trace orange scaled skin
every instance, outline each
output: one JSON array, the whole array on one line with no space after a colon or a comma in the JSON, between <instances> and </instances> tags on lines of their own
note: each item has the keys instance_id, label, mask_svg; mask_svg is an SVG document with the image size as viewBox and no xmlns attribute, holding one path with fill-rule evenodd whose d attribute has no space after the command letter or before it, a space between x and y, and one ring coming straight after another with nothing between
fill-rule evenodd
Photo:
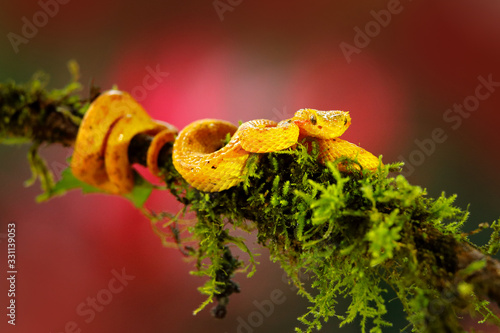
<instances>
[{"instance_id":1,"label":"orange scaled skin","mask_svg":"<svg viewBox=\"0 0 500 333\"><path fill-rule=\"evenodd\" d=\"M320 111L312 109L303 109L296 112L293 118L276 123L270 120L263 119L250 121L243 124L238 128L225 121L210 119L199 120L189 125L180 132L174 144L173 151L173 162L176 169L188 183L199 190L207 192L218 192L234 186L243 181L246 163L250 153L264 153L277 151L289 148L303 138L309 137L318 142L320 149L320 162L332 161L343 156L358 160L363 168L372 170L377 168L379 164L378 158L365 150L353 144L337 138L349 127L351 120L348 112L340 111ZM223 146L222 142L228 133L233 136L227 145ZM339 165L340 170L344 169L344 165Z\"/></svg>"},{"instance_id":2,"label":"orange scaled skin","mask_svg":"<svg viewBox=\"0 0 500 333\"><path fill-rule=\"evenodd\" d=\"M242 148L238 135L234 134L237 130L236 126L226 121L211 119L204 119L192 123L182 130L174 143L173 150L173 164L176 169L189 184L198 189L208 192L217 192L231 187L241 182L242 178L240 177L244 172L249 153ZM229 143L224 146L223 142L228 133L233 136Z\"/></svg>"},{"instance_id":3,"label":"orange scaled skin","mask_svg":"<svg viewBox=\"0 0 500 333\"><path fill-rule=\"evenodd\" d=\"M96 100L92 102L83 119L79 129L71 162L71 168L75 177L97 188L113 194L125 194L130 192L134 185L134 174L128 158L128 147L132 138L139 133L145 133L151 135L161 134L162 142L173 141L177 130L171 125L158 121L152 120L143 108L126 92L115 90L111 90L102 93ZM154 159L155 152L148 152L148 161ZM153 165L149 167L153 172L157 172Z\"/></svg>"},{"instance_id":4,"label":"orange scaled skin","mask_svg":"<svg viewBox=\"0 0 500 333\"><path fill-rule=\"evenodd\" d=\"M372 154L353 144L338 138L350 126L351 120L348 112L338 111L320 111L312 109L298 110L292 118L278 123L266 119L253 120L242 124L239 128L226 121L211 119L200 120L189 124L176 138L177 130L172 125L151 119L141 106L126 92L112 90L103 93L91 104L80 126L71 163L72 172L80 180L113 194L124 194L130 192L134 185L134 173L128 158L128 146L134 136L143 133L154 136L147 152L147 165L152 174L161 176L157 163L160 151L166 143L174 141L172 154L174 166L184 179L195 188L207 192L217 192L233 187L242 181L245 175L247 161L251 153L267 153L290 148L300 140L317 141L320 149L319 160L324 163L342 157L355 158L363 169L376 169L380 161ZM345 164L338 164L339 169L345 171ZM224 144L227 135L231 136L229 143Z\"/></svg>"}]
</instances>

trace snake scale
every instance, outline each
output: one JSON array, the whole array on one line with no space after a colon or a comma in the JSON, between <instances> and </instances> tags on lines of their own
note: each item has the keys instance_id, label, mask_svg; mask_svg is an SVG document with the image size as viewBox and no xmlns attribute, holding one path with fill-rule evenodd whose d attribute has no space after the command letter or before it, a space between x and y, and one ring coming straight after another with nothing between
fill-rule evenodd
<instances>
[{"instance_id":1,"label":"snake scale","mask_svg":"<svg viewBox=\"0 0 500 333\"><path fill-rule=\"evenodd\" d=\"M312 109L302 109L297 111L292 118L277 123L271 120L261 119L245 122L238 127L226 121L214 119L205 119L196 121L188 125L179 134L175 127L169 124L151 119L146 112L128 93L116 90L111 90L101 94L90 106L83 119L79 130L71 163L72 172L79 179L89 184L113 194L124 194L130 192L134 185L133 170L128 159L128 146L132 138L137 134L144 133L151 135L153 139L147 151L147 165L152 174L161 176L157 163L159 151L168 142L174 142L172 155L174 167L190 185L203 192L219 192L230 188L240 183L244 178L247 160L252 153L268 153L291 148L304 139L317 142L319 147L319 161L323 163L345 157L356 159L363 169L375 170L380 164L379 159L369 152L358 146L339 138L351 124L350 112L340 111L320 111ZM228 133L231 137L229 143L223 145ZM344 170L344 164L338 164L339 169Z\"/></svg>"}]
</instances>

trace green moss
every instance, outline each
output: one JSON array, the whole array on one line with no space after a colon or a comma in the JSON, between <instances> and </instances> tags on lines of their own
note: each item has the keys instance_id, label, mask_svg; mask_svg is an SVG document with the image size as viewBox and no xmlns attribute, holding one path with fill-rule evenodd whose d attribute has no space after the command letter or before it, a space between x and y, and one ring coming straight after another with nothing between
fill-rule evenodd
<instances>
[{"instance_id":1,"label":"green moss","mask_svg":"<svg viewBox=\"0 0 500 333\"><path fill-rule=\"evenodd\" d=\"M27 181L25 185L31 185L39 178L43 192L47 193L53 190L54 186L53 176L42 157L38 154L38 150L43 144L60 143L69 147L74 141L82 118L91 100L81 99L76 93L82 89L78 81L79 71L77 63L71 60L68 65L72 80L67 86L61 89L47 90L49 76L41 72L35 74L29 82L21 85L14 82L0 83L0 143L9 144L32 143L32 146L28 154L28 158L32 172L32 179ZM92 87L91 92L94 98L97 94L97 89ZM44 194L39 198L44 199Z\"/></svg>"},{"instance_id":2,"label":"green moss","mask_svg":"<svg viewBox=\"0 0 500 333\"><path fill-rule=\"evenodd\" d=\"M343 158L325 166L317 162L318 149L313 143L312 152L300 143L295 149L266 154L253 154L249 159L246 175L240 185L218 193L203 193L189 186L174 168L171 159L171 144L166 144L159 159L168 190L185 206L178 215L144 212L150 219L154 230L168 246L171 235L184 255L192 257L196 263L193 274L207 278L200 291L208 297L195 313L216 300L213 316L224 317L231 293L239 292L239 286L232 280L237 272L247 272L250 277L256 269L255 255L245 246L245 239L231 235L234 228L256 232L258 242L269 249L272 261L278 261L300 293L311 302L300 318L301 326L297 331L308 332L321 328L324 322L332 317L340 318L343 326L359 317L362 331L379 332L392 324L385 319L387 312L385 296L388 287L394 290L407 314L410 328L424 332L462 332L457 313L468 311L478 316L477 320L499 322L484 298L493 295L500 297L500 288L487 283L489 277L498 278L496 262L485 256L497 253L500 248L500 222L493 222L490 242L482 248L476 248L460 230L469 214L453 205L456 196L427 197L425 189L408 183L402 175L397 174L400 164L384 165L374 172L357 170L358 162ZM51 174L37 152L40 144L57 142L68 145L74 141L80 121L89 103L98 93L93 87L89 98L82 100L74 94L80 87L77 81L77 65L71 64L73 80L65 89L46 91L46 77L38 74L28 85L0 84L0 143L32 142L29 159L35 179L39 178L45 193L42 200L76 187L90 192L95 190L76 180L67 169L63 174L63 179L54 186ZM140 208L153 188L137 178L137 185L128 198ZM352 301L344 314L336 310L337 297L347 297ZM137 146L131 160L139 162L144 160L143 151L146 140ZM236 247L248 255L247 263L233 256L230 250ZM190 212L196 213L196 223L184 224L184 217ZM341 162L350 172L339 172L335 166ZM299 277L308 274L311 282L305 285Z\"/></svg>"},{"instance_id":3,"label":"green moss","mask_svg":"<svg viewBox=\"0 0 500 333\"><path fill-rule=\"evenodd\" d=\"M253 155L248 164L248 174L240 185L225 191L214 193L202 193L190 187L178 176L169 161L165 161L168 187L189 210L196 212L197 222L190 230L199 243L191 253L198 259L197 274L208 277L208 283L200 290L209 297L199 310L214 299L232 282L228 279L242 263L233 263L228 266L227 252L234 243L249 253L242 240L231 239L229 231L234 228L249 229L249 220L256 231L259 243L268 248L273 261L278 261L298 288L300 294L308 298L311 304L306 313L298 319L305 326L297 332L310 332L321 327L328 318L336 316L342 320L341 325L347 324L360 317L362 331L380 332L386 326L392 325L383 317L387 313L384 284L394 289L407 313L410 325L418 331L448 330L461 331L456 313L463 307L463 298L451 281L450 276L458 271L457 262L452 260L457 242L468 242L459 229L469 214L452 205L456 196L447 197L443 194L437 199L427 198L425 189L409 184L402 175L392 175L402 164L385 165L374 172L354 169L355 161L348 161L351 172L342 173L335 167L335 163L346 163L345 159L325 166L316 162L317 152L309 153L304 146L298 145L296 149L267 154ZM349 296L352 302L345 313L338 313L335 307L338 296ZM486 305L476 301L473 306L476 312L491 315ZM312 285L304 285L298 277L305 273L311 277ZM218 274L222 268L227 279L219 279ZM438 316L433 307L437 301L440 306ZM453 293L453 298L446 297L447 293Z\"/></svg>"}]
</instances>

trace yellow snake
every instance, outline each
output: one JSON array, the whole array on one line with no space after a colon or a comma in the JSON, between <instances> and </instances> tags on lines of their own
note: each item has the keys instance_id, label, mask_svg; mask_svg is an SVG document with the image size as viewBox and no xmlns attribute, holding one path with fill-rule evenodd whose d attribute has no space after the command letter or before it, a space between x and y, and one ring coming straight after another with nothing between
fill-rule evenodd
<instances>
[{"instance_id":1,"label":"yellow snake","mask_svg":"<svg viewBox=\"0 0 500 333\"><path fill-rule=\"evenodd\" d=\"M128 147L131 139L137 134L144 133L156 136L147 152L148 167L153 174L158 174L157 160L159 143L173 141L177 130L172 125L162 122L152 120L146 112L128 93L116 90L111 90L103 93L90 105L80 125L70 165L73 174L79 179L93 186L113 194L124 194L130 192L134 185L134 174L128 158Z\"/></svg>"},{"instance_id":2,"label":"yellow snake","mask_svg":"<svg viewBox=\"0 0 500 333\"><path fill-rule=\"evenodd\" d=\"M188 183L199 190L209 192L216 192L224 190L236 185L242 181L247 160L251 153L264 153L273 152L289 148L303 138L312 138L318 142L320 151L319 158L321 162L332 161L340 157L345 156L357 160L363 168L372 170L377 168L379 164L379 159L367 151L353 144L338 138L351 125L351 119L348 112L340 111L320 111L312 109L303 109L296 112L293 118L277 123L273 121L263 119L250 121L242 124L239 128L225 121L212 119L206 119L193 122L182 130L175 141L173 149L173 162L176 169ZM222 147L222 143L228 133L232 136L228 144ZM343 164L338 166L343 170Z\"/></svg>"},{"instance_id":3,"label":"yellow snake","mask_svg":"<svg viewBox=\"0 0 500 333\"><path fill-rule=\"evenodd\" d=\"M378 167L379 159L367 151L338 137L344 133L351 123L349 112L339 111L320 111L312 109L298 110L292 118L279 122L263 119L249 121L237 127L227 121L212 119L205 119L193 122L187 126L177 135L177 130L171 125L151 119L140 105L128 93L112 90L103 93L91 104L80 126L71 163L72 172L79 179L101 189L114 194L124 194L130 192L134 186L133 170L128 159L128 146L132 138L139 133L144 133L154 136L147 153L147 164L151 173L161 177L157 163L158 155L164 144L174 141L172 154L174 167L189 184L201 191L210 192L218 192L232 187L244 180L247 161L251 153L268 153L290 148L304 138L316 141L320 148L319 158L320 162L332 161L344 156L358 161L362 168L372 170ZM223 144L228 134L232 137L227 144ZM346 166L339 164L339 169L343 170Z\"/></svg>"}]
</instances>

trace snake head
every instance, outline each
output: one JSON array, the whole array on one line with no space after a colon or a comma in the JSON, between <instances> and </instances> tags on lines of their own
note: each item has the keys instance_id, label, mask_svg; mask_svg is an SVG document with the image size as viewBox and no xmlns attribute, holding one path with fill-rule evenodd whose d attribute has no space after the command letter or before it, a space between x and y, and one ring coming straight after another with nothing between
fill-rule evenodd
<instances>
[{"instance_id":1,"label":"snake head","mask_svg":"<svg viewBox=\"0 0 500 333\"><path fill-rule=\"evenodd\" d=\"M351 124L351 119L348 112L342 111L320 111L313 109L302 109L297 111L292 119L300 129L301 135L310 136L325 139L335 138L343 134Z\"/></svg>"}]
</instances>

